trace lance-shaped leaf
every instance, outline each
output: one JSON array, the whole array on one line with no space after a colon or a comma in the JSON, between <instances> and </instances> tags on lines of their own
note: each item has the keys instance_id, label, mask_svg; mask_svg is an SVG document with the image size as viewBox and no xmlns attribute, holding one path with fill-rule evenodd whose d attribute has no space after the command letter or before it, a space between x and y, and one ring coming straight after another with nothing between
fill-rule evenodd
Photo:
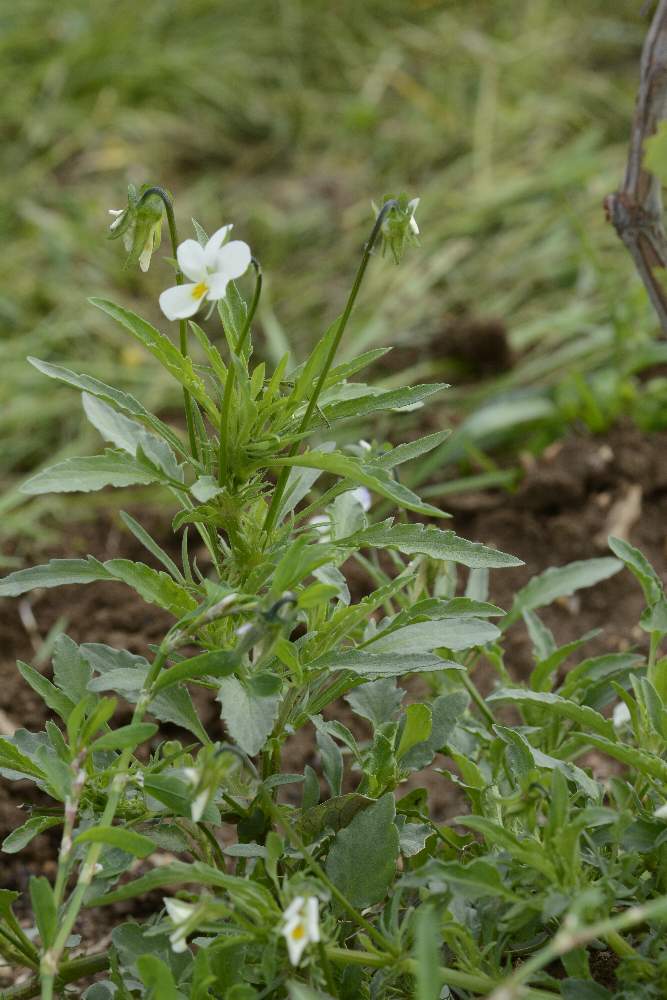
<instances>
[{"instance_id":1,"label":"lance-shaped leaf","mask_svg":"<svg viewBox=\"0 0 667 1000\"><path fill-rule=\"evenodd\" d=\"M396 550L406 555L424 555L434 559L456 562L471 568L505 568L523 565L521 560L513 556L458 536L451 530L443 530L435 527L416 524L394 524L391 518L362 531L334 542L337 546L354 548L369 547Z\"/></svg>"},{"instance_id":2,"label":"lance-shaped leaf","mask_svg":"<svg viewBox=\"0 0 667 1000\"><path fill-rule=\"evenodd\" d=\"M132 830L117 826L100 826L90 827L76 837L74 843L102 843L121 850L140 858L145 858L156 850L156 844L149 838Z\"/></svg>"},{"instance_id":3,"label":"lance-shaped leaf","mask_svg":"<svg viewBox=\"0 0 667 1000\"><path fill-rule=\"evenodd\" d=\"M484 645L496 639L501 633L493 623L481 619L471 618L444 618L442 619L415 623L383 633L363 647L371 653L416 654L427 652L443 647L457 651Z\"/></svg>"},{"instance_id":4,"label":"lance-shaped leaf","mask_svg":"<svg viewBox=\"0 0 667 1000\"><path fill-rule=\"evenodd\" d=\"M102 455L71 458L39 472L24 483L21 487L21 492L31 495L39 495L47 493L88 492L99 490L107 486L122 487L130 485L147 485L160 480L161 474L157 469L153 470L125 453L107 449Z\"/></svg>"},{"instance_id":5,"label":"lance-shaped leaf","mask_svg":"<svg viewBox=\"0 0 667 1000\"><path fill-rule=\"evenodd\" d=\"M369 490L395 502L398 506L427 516L444 517L449 516L437 508L423 501L409 489L393 479L386 470L375 464L362 462L355 458L336 452L327 454L319 451L310 451L303 454L289 457L268 459L266 463L269 467L300 467L321 469L359 485L366 486Z\"/></svg>"},{"instance_id":6,"label":"lance-shaped leaf","mask_svg":"<svg viewBox=\"0 0 667 1000\"><path fill-rule=\"evenodd\" d=\"M308 664L309 669L314 670L349 671L366 677L395 676L417 672L431 672L446 669L461 671L465 669L461 664L428 653L414 654L393 653L389 652L379 653L368 652L364 649L351 649L340 652L327 653Z\"/></svg>"},{"instance_id":7,"label":"lance-shaped leaf","mask_svg":"<svg viewBox=\"0 0 667 1000\"><path fill-rule=\"evenodd\" d=\"M138 315L111 302L100 298L90 298L91 303L117 321L135 337L163 366L177 381L181 383L204 408L217 425L219 421L219 414L215 405L207 394L203 381L196 373L191 359L183 355L170 339Z\"/></svg>"},{"instance_id":8,"label":"lance-shaped leaf","mask_svg":"<svg viewBox=\"0 0 667 1000\"><path fill-rule=\"evenodd\" d=\"M539 692L517 688L506 688L493 692L487 699L488 703L512 703L525 708L541 708L550 716L557 715L568 719L579 724L586 733L592 731L607 737L613 737L614 733L613 724L593 709L549 692Z\"/></svg>"},{"instance_id":9,"label":"lance-shaped leaf","mask_svg":"<svg viewBox=\"0 0 667 1000\"><path fill-rule=\"evenodd\" d=\"M369 391L367 386L359 386L360 390L368 390L363 395L355 395L355 398L343 399L328 403L323 403L313 415L311 422L311 427L320 424L329 425L339 420L351 417L358 418L376 411L409 407L414 407L430 396L450 386L446 384L433 383L424 385L388 390Z\"/></svg>"},{"instance_id":10,"label":"lance-shaped leaf","mask_svg":"<svg viewBox=\"0 0 667 1000\"><path fill-rule=\"evenodd\" d=\"M534 578L516 594L512 608L502 624L504 630L525 612L551 604L556 599L570 595L579 589L589 587L619 572L623 567L623 563L617 559L606 557L573 562L560 567L550 568Z\"/></svg>"},{"instance_id":11,"label":"lance-shaped leaf","mask_svg":"<svg viewBox=\"0 0 667 1000\"><path fill-rule=\"evenodd\" d=\"M145 408L142 404L131 395L88 375L75 373L66 368L43 361L33 357L28 357L28 361L38 370L49 377L84 391L114 406L123 412L132 415L148 426L178 451L185 455L184 449L178 437L170 427Z\"/></svg>"}]
</instances>

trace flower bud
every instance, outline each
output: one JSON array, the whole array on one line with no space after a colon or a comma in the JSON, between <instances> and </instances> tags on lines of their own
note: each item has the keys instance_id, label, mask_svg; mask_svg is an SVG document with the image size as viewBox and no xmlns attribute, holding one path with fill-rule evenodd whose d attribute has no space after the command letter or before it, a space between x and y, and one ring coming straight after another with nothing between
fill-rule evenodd
<instances>
[{"instance_id":1,"label":"flower bud","mask_svg":"<svg viewBox=\"0 0 667 1000\"><path fill-rule=\"evenodd\" d=\"M415 214L420 198L409 199L404 193L395 198L390 195L385 197L384 202L392 200L398 202L387 213L382 223L380 235L382 242L382 249L383 255L390 251L396 264L398 264L407 246L418 246L419 228L415 219ZM379 210L373 205L374 210L377 216Z\"/></svg>"},{"instance_id":2,"label":"flower bud","mask_svg":"<svg viewBox=\"0 0 667 1000\"><path fill-rule=\"evenodd\" d=\"M138 261L142 271L148 271L152 254L160 246L163 209L163 199L156 193L144 194L151 189L145 184L138 192L134 185L128 185L128 203L125 209L109 211L115 217L109 228L109 239L115 239L121 237L128 256L125 263L126 267L134 264Z\"/></svg>"}]
</instances>

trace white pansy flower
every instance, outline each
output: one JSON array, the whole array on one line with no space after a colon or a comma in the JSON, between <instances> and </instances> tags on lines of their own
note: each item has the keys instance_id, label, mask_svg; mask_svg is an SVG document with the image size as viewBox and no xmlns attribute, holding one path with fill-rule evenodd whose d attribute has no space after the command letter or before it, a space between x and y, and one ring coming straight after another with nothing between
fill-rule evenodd
<instances>
[{"instance_id":1,"label":"white pansy flower","mask_svg":"<svg viewBox=\"0 0 667 1000\"><path fill-rule=\"evenodd\" d=\"M189 931L188 924L192 916L195 909L195 905L173 898L164 898L164 905L171 920L174 925L174 929L169 936L169 941L174 952L184 952L187 948L187 938Z\"/></svg>"},{"instance_id":2,"label":"white pansy flower","mask_svg":"<svg viewBox=\"0 0 667 1000\"><path fill-rule=\"evenodd\" d=\"M416 236L418 236L420 232L419 228L415 219L415 213L421 200L417 197L408 202L407 208L412 213L409 222L409 226L412 233Z\"/></svg>"},{"instance_id":3,"label":"white pansy flower","mask_svg":"<svg viewBox=\"0 0 667 1000\"><path fill-rule=\"evenodd\" d=\"M236 240L222 245L232 226L226 225L217 230L203 248L195 239L189 239L180 244L177 250L177 260L181 270L189 282L169 288L160 295L159 304L166 317L171 320L185 319L194 315L204 300L212 302L224 298L229 281L237 278L244 274L251 262L250 247L244 242Z\"/></svg>"},{"instance_id":4,"label":"white pansy flower","mask_svg":"<svg viewBox=\"0 0 667 1000\"><path fill-rule=\"evenodd\" d=\"M281 932L286 941L290 962L297 967L308 944L320 942L319 913L319 903L317 898L313 896L305 897L300 896L295 898L283 913L283 921Z\"/></svg>"}]
</instances>

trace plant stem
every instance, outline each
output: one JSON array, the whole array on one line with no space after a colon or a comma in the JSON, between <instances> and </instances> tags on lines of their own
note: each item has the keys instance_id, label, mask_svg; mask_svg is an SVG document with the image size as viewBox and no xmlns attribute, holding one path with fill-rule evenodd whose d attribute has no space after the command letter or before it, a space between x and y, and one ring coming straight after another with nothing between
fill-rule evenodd
<instances>
[{"instance_id":1,"label":"plant stem","mask_svg":"<svg viewBox=\"0 0 667 1000\"><path fill-rule=\"evenodd\" d=\"M481 994L493 989L494 983L487 975L474 974L444 966L439 966L438 971L443 984ZM330 961L336 964L349 965L360 965L373 968L383 968L388 966L387 960L382 956L369 952L333 947L326 947L326 954ZM417 960L406 958L390 966L402 972L415 977L417 970ZM525 993L526 1000L556 1000L557 995L546 991L531 989Z\"/></svg>"},{"instance_id":2,"label":"plant stem","mask_svg":"<svg viewBox=\"0 0 667 1000\"><path fill-rule=\"evenodd\" d=\"M229 419L236 372L234 359L232 356L227 372L222 405L219 435L219 454L218 483L222 487L226 481L228 470L229 446ZM244 325L234 349L235 355L240 355L250 330L259 302L262 286L262 272L260 263L253 257L251 261L256 271L256 280L253 298Z\"/></svg>"},{"instance_id":3,"label":"plant stem","mask_svg":"<svg viewBox=\"0 0 667 1000\"><path fill-rule=\"evenodd\" d=\"M159 186L152 186L143 193L140 202L153 193L162 199L165 209L173 255L177 259L178 237L172 199L166 190ZM195 429L192 399L188 390L184 386L183 391L184 405L189 442L192 455L194 459L198 461L199 453ZM187 330L187 320L179 320L179 334L180 350L183 357L188 357ZM184 280L181 268L177 267L175 280L177 285L182 285Z\"/></svg>"},{"instance_id":4,"label":"plant stem","mask_svg":"<svg viewBox=\"0 0 667 1000\"><path fill-rule=\"evenodd\" d=\"M92 880L98 859L104 847L103 843L92 843L88 849L84 860L80 868L77 884L69 899L59 922L59 930L54 941L43 955L40 963L42 1000L53 1000L54 984L58 976L59 961L75 923L82 905L84 896ZM109 827L112 823L126 784L126 772L134 751L127 747L121 754L115 766L115 773L99 825ZM150 694L153 684L164 664L168 654L168 647L164 642L158 652L147 676L135 707L131 722L135 724L142 720L150 701Z\"/></svg>"},{"instance_id":5,"label":"plant stem","mask_svg":"<svg viewBox=\"0 0 667 1000\"><path fill-rule=\"evenodd\" d=\"M108 968L110 963L108 953L97 955L85 956L64 964L58 975L57 982L58 988L80 979L89 977ZM1 1000L29 1000L40 995L41 977L35 977L26 983L7 989L0 994Z\"/></svg>"},{"instance_id":6,"label":"plant stem","mask_svg":"<svg viewBox=\"0 0 667 1000\"><path fill-rule=\"evenodd\" d=\"M519 1000L523 986L534 974L564 954L597 938L605 939L610 943L614 951L621 948L626 955L630 946L620 938L619 932L654 919L667 918L667 895L642 905L630 907L617 916L604 919L590 925L581 927L576 922L569 926L567 917L563 926L550 942L522 965L491 994L488 1000Z\"/></svg>"},{"instance_id":7,"label":"plant stem","mask_svg":"<svg viewBox=\"0 0 667 1000\"><path fill-rule=\"evenodd\" d=\"M386 217L392 209L398 207L398 202L392 199L384 203L378 214L369 238L365 246L360 264L328 354L300 424L298 434L302 433L307 429L337 352L363 280L373 248ZM263 529L264 534L268 537L273 530L289 475L289 467L284 467L279 476L265 521ZM288 454L292 458L300 448L298 440L292 446Z\"/></svg>"}]
</instances>

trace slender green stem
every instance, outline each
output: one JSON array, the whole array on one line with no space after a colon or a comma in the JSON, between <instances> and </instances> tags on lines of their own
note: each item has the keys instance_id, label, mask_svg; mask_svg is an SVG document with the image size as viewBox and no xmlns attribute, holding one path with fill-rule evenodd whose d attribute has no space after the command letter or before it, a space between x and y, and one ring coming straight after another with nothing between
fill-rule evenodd
<instances>
[{"instance_id":1,"label":"slender green stem","mask_svg":"<svg viewBox=\"0 0 667 1000\"><path fill-rule=\"evenodd\" d=\"M220 486L224 485L228 472L229 446L229 420L236 373L234 358L231 358L227 372L221 411L221 416L219 432L219 455L218 482ZM260 298L263 280L261 266L256 259L252 258L252 263L256 272L256 278L254 294L245 322L234 349L235 355L240 355L250 331Z\"/></svg>"},{"instance_id":2,"label":"slender green stem","mask_svg":"<svg viewBox=\"0 0 667 1000\"><path fill-rule=\"evenodd\" d=\"M83 978L87 978L107 969L109 965L109 955L106 951L104 954L81 957L64 964L58 975L57 982L58 988ZM1 1000L29 1000L40 995L41 983L41 977L35 977L26 983L7 989L0 994Z\"/></svg>"},{"instance_id":3,"label":"slender green stem","mask_svg":"<svg viewBox=\"0 0 667 1000\"><path fill-rule=\"evenodd\" d=\"M394 963L388 963L385 957L371 952L334 947L326 947L326 955L332 963L342 965L357 965L373 968L383 968L389 966L414 977L417 972L417 963L415 959L406 958ZM479 994L488 993L494 986L494 981L486 975L475 974L439 965L438 972L443 984ZM543 990L529 989L524 995L526 1000L557 1000L557 994Z\"/></svg>"},{"instance_id":4,"label":"slender green stem","mask_svg":"<svg viewBox=\"0 0 667 1000\"><path fill-rule=\"evenodd\" d=\"M346 304L330 348L301 422L298 433L304 432L308 427L339 347L362 283L374 245L380 233L386 217L392 209L398 207L398 202L392 199L386 202L379 211L369 238L365 245L362 257ZM267 537L274 527L289 475L289 467L285 466L280 473L266 518L263 530ZM293 444L288 454L292 458L299 448L299 440Z\"/></svg>"},{"instance_id":5,"label":"slender green stem","mask_svg":"<svg viewBox=\"0 0 667 1000\"><path fill-rule=\"evenodd\" d=\"M556 959L574 949L585 945L596 938L607 939L615 951L621 948L626 955L628 946L618 933L653 919L667 919L667 894L648 903L631 907L614 917L607 918L587 926L580 926L577 922L566 919L562 927L549 943L523 964L492 993L488 1000L517 1000L525 995L522 991L523 987L535 973L547 966Z\"/></svg>"},{"instance_id":6,"label":"slender green stem","mask_svg":"<svg viewBox=\"0 0 667 1000\"><path fill-rule=\"evenodd\" d=\"M144 200L150 195L154 194L161 198L165 208L173 256L177 259L177 250L179 244L172 199L166 190L159 186L152 186L143 193L140 202ZM199 453L195 428L192 399L188 390L184 386L183 391L184 405L189 442L192 455L194 459L198 461ZM179 320L179 344L181 353L184 357L188 357L187 328L187 320ZM175 280L178 286L182 284L184 279L181 269L177 267Z\"/></svg>"},{"instance_id":7,"label":"slender green stem","mask_svg":"<svg viewBox=\"0 0 667 1000\"><path fill-rule=\"evenodd\" d=\"M103 843L92 843L88 849L84 860L80 868L77 884L69 899L60 919L58 932L53 943L43 955L40 963L42 1000L52 1000L55 982L58 976L59 961L77 919L86 892L92 880L99 857L104 847ZM112 824L126 784L126 773L133 754L132 749L128 748L121 753L116 764L115 773L100 822L100 826L108 826ZM150 694L153 684L165 663L168 653L168 647L164 643L155 657L140 693L132 718L132 724L140 723L150 702Z\"/></svg>"}]
</instances>

